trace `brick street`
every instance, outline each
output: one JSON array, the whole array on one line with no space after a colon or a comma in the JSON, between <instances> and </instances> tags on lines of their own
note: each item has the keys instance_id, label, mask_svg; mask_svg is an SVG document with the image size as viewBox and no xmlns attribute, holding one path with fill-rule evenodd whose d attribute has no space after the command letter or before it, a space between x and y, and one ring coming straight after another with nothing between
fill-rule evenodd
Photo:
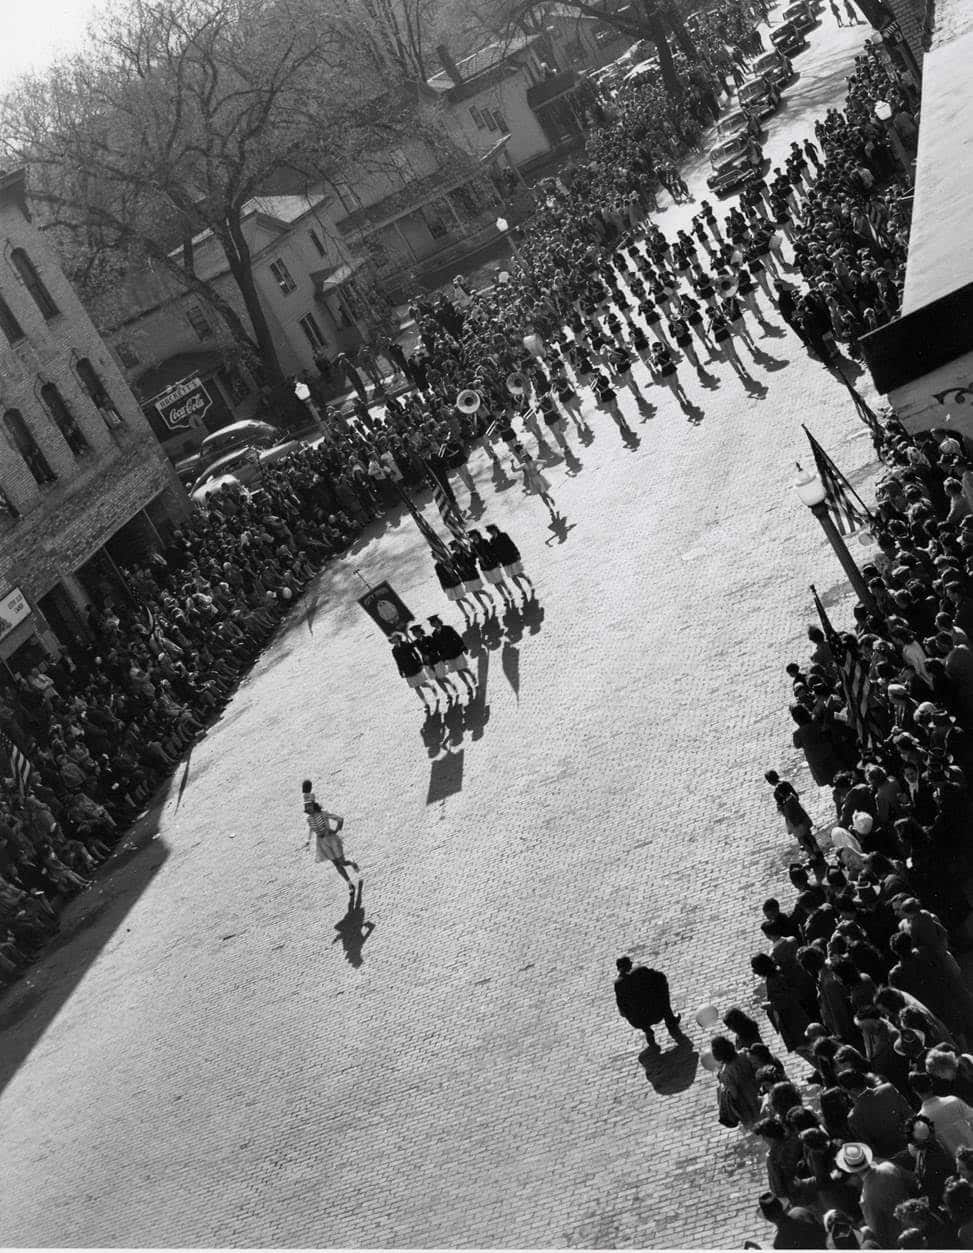
<instances>
[{"instance_id":1,"label":"brick street","mask_svg":"<svg viewBox=\"0 0 973 1253\"><path fill-rule=\"evenodd\" d=\"M873 449L842 387L781 328L759 341L755 395L722 363L707 390L685 364L680 376L704 418L690 423L667 391L648 387L642 409L621 393L640 446L628 450L608 415L595 413L590 447L569 434L582 468L553 463L549 472L568 530L552 534L542 504L474 459L486 514L513 534L538 589L540 609L473 647L481 694L472 709L423 734L420 704L397 677L385 639L355 603L361 583L387 577L416 614L446 613L425 545L408 515L366 539L316 581L217 725L174 778L163 808L121 867L71 907L78 926L0 1006L4 1053L2 1245L730 1246L771 1237L755 1210L765 1179L758 1147L717 1123L714 1079L694 1063L643 1070L641 1037L615 1014L614 958L624 950L666 971L695 1046L704 1041L691 1016L704 1001L755 1007L748 955L757 950L759 901L784 885L789 850L761 772L775 765L805 788L815 817L826 810L790 745L785 662L804 657L812 580L843 625L848 613L845 582L821 532L790 487L806 423L856 485L868 480ZM838 30L828 15L810 37L766 148L776 158L840 97L867 26ZM359 951L334 930L348 902L344 884L307 855L298 784L309 775L323 804L345 814L348 853L363 865L365 918L375 926ZM684 205L658 217L670 238L695 209ZM690 183L698 195L705 172L698 159Z\"/></svg>"}]
</instances>

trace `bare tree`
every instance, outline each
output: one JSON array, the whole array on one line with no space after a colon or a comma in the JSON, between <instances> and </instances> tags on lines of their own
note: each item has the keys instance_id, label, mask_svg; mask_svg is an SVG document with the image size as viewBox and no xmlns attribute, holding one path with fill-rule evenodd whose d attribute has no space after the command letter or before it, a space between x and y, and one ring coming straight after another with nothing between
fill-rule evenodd
<instances>
[{"instance_id":1,"label":"bare tree","mask_svg":"<svg viewBox=\"0 0 973 1253\"><path fill-rule=\"evenodd\" d=\"M0 130L8 157L30 166L30 192L42 222L70 240L79 272L90 281L107 280L119 266L147 260L216 309L240 347L268 383L281 383L283 373L256 285L244 224L244 209L282 167L291 166L321 179L371 152L383 152L416 129L409 119L410 99L389 76L377 73L367 42L349 40L342 0L331 13L320 0L127 0L105 16L93 32L90 50L22 82L0 102ZM195 271L192 240L211 231L223 249L246 311L249 327L213 284Z\"/></svg>"}]
</instances>

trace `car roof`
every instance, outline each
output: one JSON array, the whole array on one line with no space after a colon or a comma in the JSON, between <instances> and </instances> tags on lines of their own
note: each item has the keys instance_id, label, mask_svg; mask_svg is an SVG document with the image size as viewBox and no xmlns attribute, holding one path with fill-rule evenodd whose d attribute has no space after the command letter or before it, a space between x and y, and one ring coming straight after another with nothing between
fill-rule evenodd
<instances>
[{"instance_id":1,"label":"car roof","mask_svg":"<svg viewBox=\"0 0 973 1253\"><path fill-rule=\"evenodd\" d=\"M220 442L229 436L252 434L258 433L262 434L273 433L274 429L269 423L253 420L243 420L218 429L206 436L202 443L201 448Z\"/></svg>"}]
</instances>

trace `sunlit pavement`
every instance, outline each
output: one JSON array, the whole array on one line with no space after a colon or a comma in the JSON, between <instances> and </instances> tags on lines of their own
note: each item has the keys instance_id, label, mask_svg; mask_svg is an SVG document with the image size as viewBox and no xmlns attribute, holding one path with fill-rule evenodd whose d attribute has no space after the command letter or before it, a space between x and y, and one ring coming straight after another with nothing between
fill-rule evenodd
<instances>
[{"instance_id":1,"label":"sunlit pavement","mask_svg":"<svg viewBox=\"0 0 973 1253\"><path fill-rule=\"evenodd\" d=\"M628 448L608 415L595 413L590 446L569 435L580 465L551 464L549 473L566 526L553 533L542 504L476 461L485 515L511 531L537 586L540 604L473 644L481 695L470 710L423 729L420 704L395 673L386 641L355 603L362 582L387 578L418 615L447 610L412 520L396 521L322 576L172 788L157 822L117 875L74 908L92 916L4 1003L6 1086L1 1098L4 1245L734 1245L771 1236L755 1210L766 1176L752 1141L717 1125L715 1087L690 1048L643 1069L640 1036L615 1015L614 958L623 951L666 970L695 1047L703 1042L692 1012L708 999L755 1008L750 966L762 897L783 887L788 848L761 773L772 765L795 778L818 816L825 809L790 747L784 663L803 656L811 580L843 616L841 569L790 486L805 421L855 483L866 477L872 448L841 387L781 328L760 340L751 387L721 363L706 388L685 364L681 376L702 417L690 422L668 392L650 387L641 404L621 393L638 445ZM840 95L866 27L837 30L829 16L812 34L767 149L782 154ZM345 814L348 851L364 867L363 913L337 928L348 902L343 883L306 854L298 785L307 774L325 804ZM659 215L668 234L690 217L691 205Z\"/></svg>"}]
</instances>

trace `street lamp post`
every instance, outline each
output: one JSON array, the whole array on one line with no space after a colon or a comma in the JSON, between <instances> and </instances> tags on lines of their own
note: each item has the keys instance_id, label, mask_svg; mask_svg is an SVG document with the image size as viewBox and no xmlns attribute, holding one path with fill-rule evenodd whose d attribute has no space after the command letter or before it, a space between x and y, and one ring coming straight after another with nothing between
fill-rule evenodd
<instances>
[{"instance_id":1,"label":"street lamp post","mask_svg":"<svg viewBox=\"0 0 973 1253\"><path fill-rule=\"evenodd\" d=\"M875 603L860 570L848 549L830 514L827 504L827 491L819 475L812 471L805 470L796 462L799 475L793 485L800 499L811 511L820 524L862 605L870 611L874 611Z\"/></svg>"},{"instance_id":2,"label":"street lamp post","mask_svg":"<svg viewBox=\"0 0 973 1253\"><path fill-rule=\"evenodd\" d=\"M498 230L508 241L512 251L519 261L523 260L517 243L510 229L509 222L501 216L496 219L496 225Z\"/></svg>"},{"instance_id":3,"label":"street lamp post","mask_svg":"<svg viewBox=\"0 0 973 1253\"><path fill-rule=\"evenodd\" d=\"M311 397L311 392L309 387L304 381L299 379L295 382L294 389L294 393L298 400L302 402L309 410L319 428L324 429L324 422L321 414Z\"/></svg>"}]
</instances>

